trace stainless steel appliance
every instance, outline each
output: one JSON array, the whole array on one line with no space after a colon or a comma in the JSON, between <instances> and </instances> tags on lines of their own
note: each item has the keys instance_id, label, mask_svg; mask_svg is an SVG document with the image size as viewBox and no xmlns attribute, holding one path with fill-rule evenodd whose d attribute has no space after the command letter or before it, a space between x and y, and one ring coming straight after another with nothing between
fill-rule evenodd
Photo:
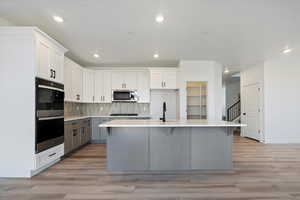
<instances>
[{"instance_id":1,"label":"stainless steel appliance","mask_svg":"<svg viewBox=\"0 0 300 200\"><path fill-rule=\"evenodd\" d=\"M136 91L134 90L113 90L112 93L112 101L115 102L137 102L138 100L138 96Z\"/></svg>"},{"instance_id":2,"label":"stainless steel appliance","mask_svg":"<svg viewBox=\"0 0 300 200\"><path fill-rule=\"evenodd\" d=\"M64 85L62 84L56 83L38 78L36 78L36 148L35 146L36 154L40 152L63 143L64 141Z\"/></svg>"}]
</instances>

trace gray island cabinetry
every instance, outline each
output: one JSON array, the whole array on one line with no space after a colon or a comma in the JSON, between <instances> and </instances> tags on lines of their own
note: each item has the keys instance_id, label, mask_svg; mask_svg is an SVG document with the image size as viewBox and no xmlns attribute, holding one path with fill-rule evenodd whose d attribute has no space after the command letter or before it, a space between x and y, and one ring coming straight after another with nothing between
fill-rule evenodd
<instances>
[{"instance_id":1,"label":"gray island cabinetry","mask_svg":"<svg viewBox=\"0 0 300 200\"><path fill-rule=\"evenodd\" d=\"M232 169L232 138L233 140L232 129L235 127L245 126L244 125L221 121L215 122L203 120L182 120L169 122L165 122L146 120L114 120L98 125L102 128L106 128L108 133L107 142L107 152L108 170L113 171L163 171L186 170L228 170Z\"/></svg>"}]
</instances>

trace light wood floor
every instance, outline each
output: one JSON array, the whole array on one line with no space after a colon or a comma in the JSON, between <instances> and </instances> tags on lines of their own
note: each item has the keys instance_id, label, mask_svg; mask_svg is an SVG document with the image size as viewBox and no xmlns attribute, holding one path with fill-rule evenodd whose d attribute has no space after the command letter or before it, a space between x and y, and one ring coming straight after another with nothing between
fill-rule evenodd
<instances>
[{"instance_id":1,"label":"light wood floor","mask_svg":"<svg viewBox=\"0 0 300 200\"><path fill-rule=\"evenodd\" d=\"M234 171L225 173L221 172L209 173L197 172L182 174L110 174L106 170L105 146L95 144L86 146L72 156L66 159L39 175L31 179L0 179L0 200L31 200L90 199L162 199L171 200L175 199L194 200L198 199L215 200L219 199L234 200L238 199L247 200L257 199L261 200L278 199L286 200L291 199L300 199L300 145L266 145L236 136L234 146Z\"/></svg>"}]
</instances>

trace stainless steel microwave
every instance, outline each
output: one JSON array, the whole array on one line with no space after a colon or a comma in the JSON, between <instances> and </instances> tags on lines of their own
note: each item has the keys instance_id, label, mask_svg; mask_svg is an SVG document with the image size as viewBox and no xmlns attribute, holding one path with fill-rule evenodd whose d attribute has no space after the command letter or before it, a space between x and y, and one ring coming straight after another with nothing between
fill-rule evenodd
<instances>
[{"instance_id":1,"label":"stainless steel microwave","mask_svg":"<svg viewBox=\"0 0 300 200\"><path fill-rule=\"evenodd\" d=\"M134 90L113 90L112 93L112 101L115 102L137 102L138 100L138 96L136 91Z\"/></svg>"}]
</instances>

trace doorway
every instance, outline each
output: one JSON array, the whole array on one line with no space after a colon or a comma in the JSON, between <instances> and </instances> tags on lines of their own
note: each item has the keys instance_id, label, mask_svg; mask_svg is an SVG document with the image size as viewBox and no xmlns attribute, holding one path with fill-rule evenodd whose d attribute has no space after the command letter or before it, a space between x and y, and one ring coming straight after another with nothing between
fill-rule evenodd
<instances>
[{"instance_id":1,"label":"doorway","mask_svg":"<svg viewBox=\"0 0 300 200\"><path fill-rule=\"evenodd\" d=\"M242 118L241 116L242 123L247 124L247 126L242 128L242 132L241 136L251 138L259 141L263 140L261 126L261 91L262 93L260 84L256 84L248 85L243 87L242 94Z\"/></svg>"}]
</instances>

